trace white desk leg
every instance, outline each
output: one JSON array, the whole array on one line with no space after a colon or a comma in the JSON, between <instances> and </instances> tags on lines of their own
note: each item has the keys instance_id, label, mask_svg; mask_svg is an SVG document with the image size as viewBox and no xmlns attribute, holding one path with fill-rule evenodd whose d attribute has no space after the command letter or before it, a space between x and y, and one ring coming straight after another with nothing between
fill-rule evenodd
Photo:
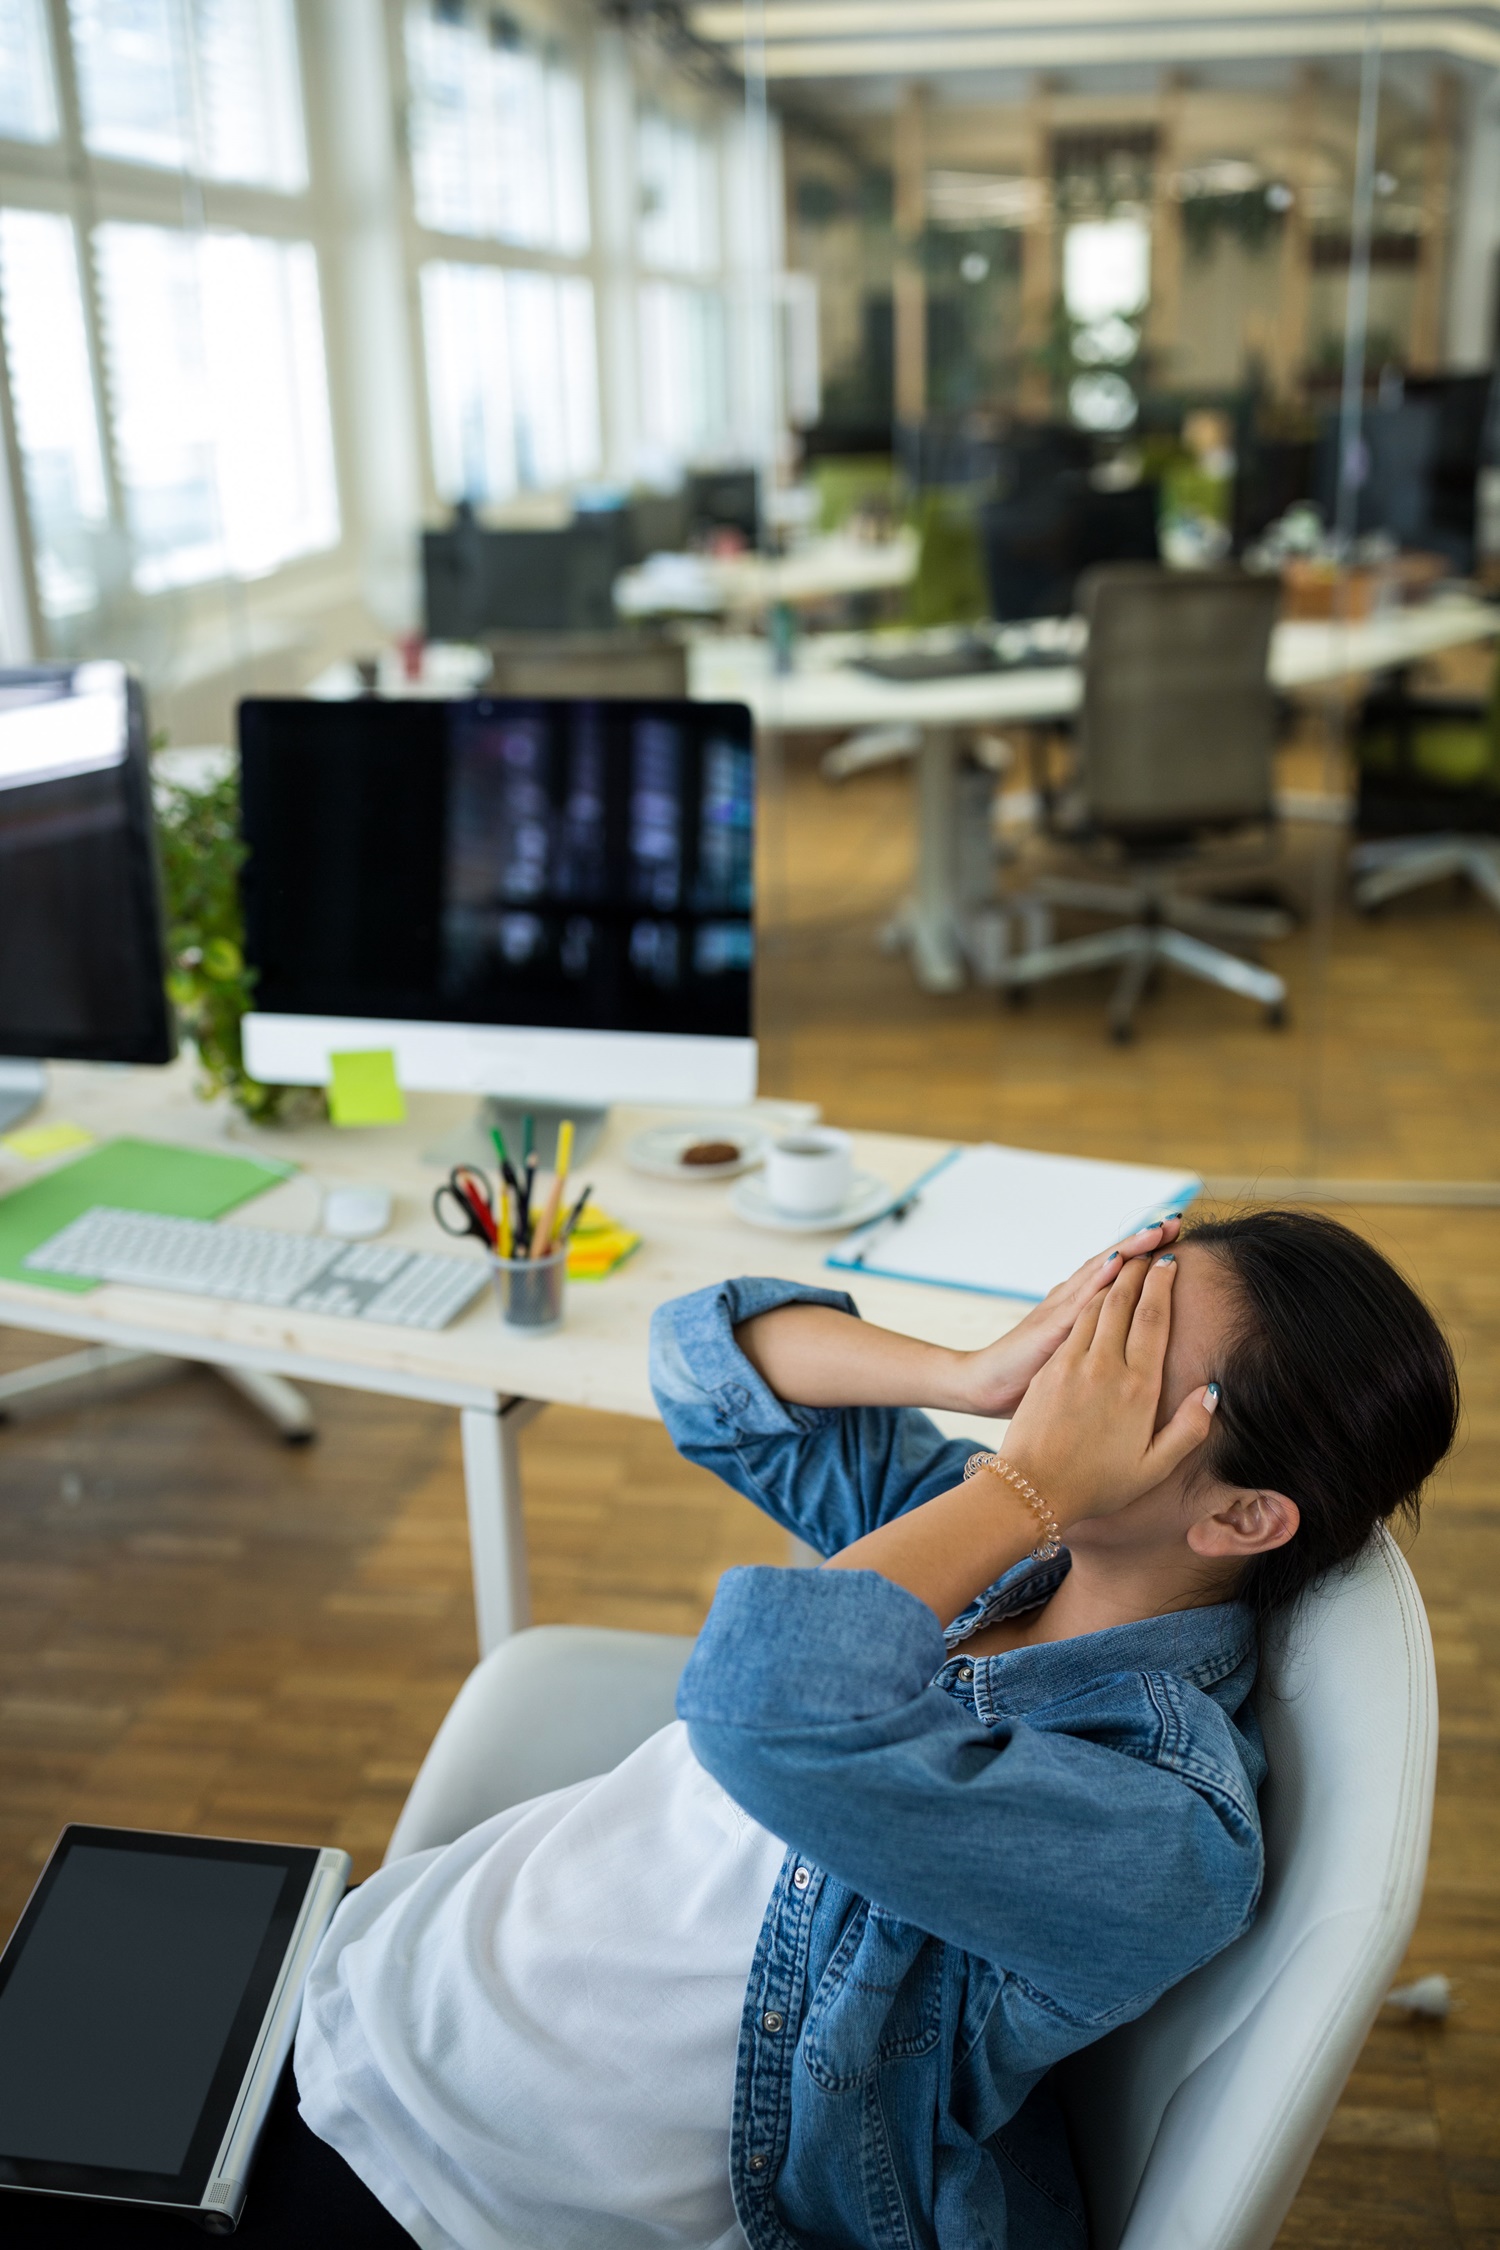
<instances>
[{"instance_id":1,"label":"white desk leg","mask_svg":"<svg viewBox=\"0 0 1500 2250\"><path fill-rule=\"evenodd\" d=\"M960 938L957 853L956 742L952 729L926 727L914 768L917 859L914 895L905 915L905 933L918 983L927 991L948 992L961 988L965 980L965 962Z\"/></svg>"},{"instance_id":2,"label":"white desk leg","mask_svg":"<svg viewBox=\"0 0 1500 2250\"><path fill-rule=\"evenodd\" d=\"M541 1411L543 1402L514 1398L496 1401L495 1409L463 1408L460 1417L478 1644L482 1656L529 1623L530 1605L518 1442L521 1429Z\"/></svg>"}]
</instances>

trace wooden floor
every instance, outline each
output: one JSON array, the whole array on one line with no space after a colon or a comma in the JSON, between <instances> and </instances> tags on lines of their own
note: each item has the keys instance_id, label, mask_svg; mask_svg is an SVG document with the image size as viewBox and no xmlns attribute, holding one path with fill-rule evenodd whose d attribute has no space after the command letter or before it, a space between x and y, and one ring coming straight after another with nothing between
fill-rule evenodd
<instances>
[{"instance_id":1,"label":"wooden floor","mask_svg":"<svg viewBox=\"0 0 1500 2250\"><path fill-rule=\"evenodd\" d=\"M319 1445L286 1453L214 1377L198 1371L136 1396L0 1432L0 1928L8 1927L60 1823L73 1817L343 1842L363 1873L377 1861L415 1765L473 1655L457 1428L445 1412L329 1392L318 1394ZM1342 916L1275 949L1293 990L1291 1027L1272 1033L1242 1003L1172 980L1145 1005L1137 1044L1117 1050L1102 1037L1102 982L1055 987L1018 1015L973 992L934 1001L872 939L900 893L910 857L905 776L875 773L834 793L801 760L768 810L772 914L761 997L767 1090L816 1098L838 1120L1192 1164L1208 1174L1500 1179L1500 919L1446 891L1413 900L1368 927ZM1427 1901L1409 1965L1453 1977L1457 2007L1445 2027L1379 2023L1281 2237L1286 2246L1355 2245L1366 2250L1478 2250L1500 2245L1500 1211L1369 1208L1352 1215L1415 1276L1447 1320L1461 1352L1467 1407L1463 1449L1441 1480L1413 1557L1432 1614L1444 1707L1440 1790ZM782 1539L751 1508L676 1460L655 1427L552 1409L524 1438L537 1616L690 1631L729 1562L782 1559ZM1298 879L1316 897L1334 832L1303 832ZM45 1356L43 1340L0 1334L0 1365Z\"/></svg>"}]
</instances>

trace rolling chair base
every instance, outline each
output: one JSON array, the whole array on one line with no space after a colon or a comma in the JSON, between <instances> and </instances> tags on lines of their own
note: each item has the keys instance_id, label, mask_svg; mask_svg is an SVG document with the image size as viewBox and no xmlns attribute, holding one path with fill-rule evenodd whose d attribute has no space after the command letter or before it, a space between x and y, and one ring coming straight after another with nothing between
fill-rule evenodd
<instances>
[{"instance_id":1,"label":"rolling chair base","mask_svg":"<svg viewBox=\"0 0 1500 2250\"><path fill-rule=\"evenodd\" d=\"M1454 876L1465 877L1496 911L1500 911L1500 839L1460 834L1439 834L1374 841L1357 846L1350 856L1351 871L1357 876L1353 896L1357 908L1367 911L1408 892Z\"/></svg>"},{"instance_id":2,"label":"rolling chair base","mask_svg":"<svg viewBox=\"0 0 1500 2250\"><path fill-rule=\"evenodd\" d=\"M1250 945L1290 934L1293 924L1285 913L1196 898L1172 890L1044 877L1028 894L1012 902L1027 938L1026 950L994 965L993 981L1015 996L1038 983L1119 963L1122 970L1108 1009L1109 1030L1120 1042L1132 1037L1135 1012L1155 971L1166 963L1201 981L1261 1003L1277 1026L1285 1021L1286 984L1280 976L1208 940L1215 937ZM1139 918L1121 927L1056 943L1051 936L1056 907L1093 912L1129 913Z\"/></svg>"}]
</instances>

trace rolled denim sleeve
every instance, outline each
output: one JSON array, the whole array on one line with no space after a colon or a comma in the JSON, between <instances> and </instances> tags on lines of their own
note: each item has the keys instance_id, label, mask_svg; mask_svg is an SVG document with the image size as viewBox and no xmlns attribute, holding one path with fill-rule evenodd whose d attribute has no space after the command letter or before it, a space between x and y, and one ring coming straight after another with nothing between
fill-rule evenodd
<instances>
[{"instance_id":1,"label":"rolled denim sleeve","mask_svg":"<svg viewBox=\"0 0 1500 2250\"><path fill-rule=\"evenodd\" d=\"M694 1292L658 1308L651 1329L651 1381L658 1407L679 1453L709 1468L821 1554L832 1554L892 1517L957 1483L975 1443L945 1439L928 1417L914 1408L815 1408L786 1404L771 1391L735 1341L735 1327L756 1315L793 1303L824 1305L858 1317L854 1300L842 1292L771 1279L736 1279Z\"/></svg>"},{"instance_id":2,"label":"rolled denim sleeve","mask_svg":"<svg viewBox=\"0 0 1500 2250\"><path fill-rule=\"evenodd\" d=\"M741 1569L727 1572L680 1685L677 1705L698 1760L746 1811L796 1851L878 1908L1024 1979L1070 2020L1100 2030L1125 2017L1247 1928L1258 1899L1263 1855L1254 1798L1237 1772L1229 1722L1205 1704L1199 1722L1223 1727L1224 1756L1171 1767L1172 1695L1197 1694L1179 1681L1111 1678L1046 1711L987 1727L933 1680L947 1654L935 1617L917 1598L873 1572Z\"/></svg>"}]
</instances>

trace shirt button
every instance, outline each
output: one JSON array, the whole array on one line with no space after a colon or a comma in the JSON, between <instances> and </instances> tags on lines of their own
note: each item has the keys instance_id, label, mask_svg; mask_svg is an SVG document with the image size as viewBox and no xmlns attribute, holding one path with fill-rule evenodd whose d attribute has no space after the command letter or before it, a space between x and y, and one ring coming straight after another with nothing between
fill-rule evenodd
<instances>
[{"instance_id":1,"label":"shirt button","mask_svg":"<svg viewBox=\"0 0 1500 2250\"><path fill-rule=\"evenodd\" d=\"M960 1666L956 1678L961 1682L967 1682L972 1681L974 1674L974 1668L972 1664L966 1662Z\"/></svg>"},{"instance_id":2,"label":"shirt button","mask_svg":"<svg viewBox=\"0 0 1500 2250\"><path fill-rule=\"evenodd\" d=\"M784 2018L781 2013L773 2010L767 2010L761 2018L763 2028L769 2033L777 2033L783 2028Z\"/></svg>"},{"instance_id":3,"label":"shirt button","mask_svg":"<svg viewBox=\"0 0 1500 2250\"><path fill-rule=\"evenodd\" d=\"M808 1888L811 1878L809 1870L804 1866L799 1865L795 1870L792 1877L793 1888L802 1893Z\"/></svg>"},{"instance_id":4,"label":"shirt button","mask_svg":"<svg viewBox=\"0 0 1500 2250\"><path fill-rule=\"evenodd\" d=\"M766 2155L758 2152L749 2157L749 2167L752 2172L761 2172L767 2167L768 2159Z\"/></svg>"}]
</instances>

